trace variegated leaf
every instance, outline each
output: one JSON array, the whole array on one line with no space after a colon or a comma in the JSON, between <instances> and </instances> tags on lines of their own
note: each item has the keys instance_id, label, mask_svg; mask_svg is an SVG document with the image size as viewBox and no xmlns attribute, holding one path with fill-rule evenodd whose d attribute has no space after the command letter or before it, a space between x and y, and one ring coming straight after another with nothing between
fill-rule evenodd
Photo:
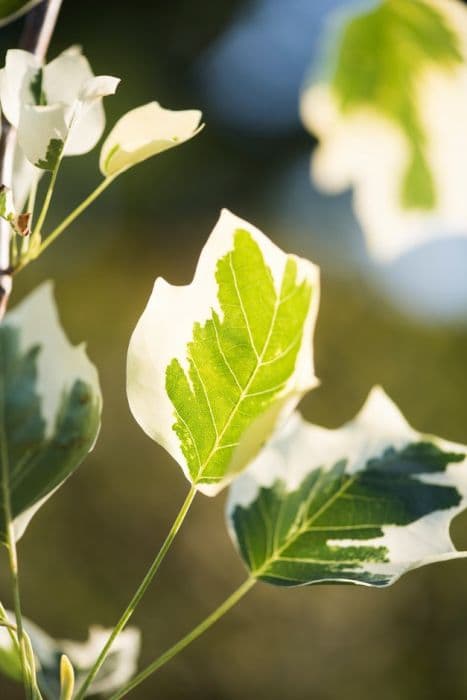
<instances>
[{"instance_id":1,"label":"variegated leaf","mask_svg":"<svg viewBox=\"0 0 467 700\"><path fill-rule=\"evenodd\" d=\"M253 464L232 486L228 506L228 520L232 535L252 576L275 585L292 586L330 582L353 583L380 586L390 585L407 571L430 563L467 555L455 549L449 535L450 521L467 506L467 447L418 433L412 429L381 389L375 388L355 420L337 430L328 430L309 424L296 412L283 430L261 453Z\"/></svg>"},{"instance_id":2,"label":"variegated leaf","mask_svg":"<svg viewBox=\"0 0 467 700\"><path fill-rule=\"evenodd\" d=\"M146 308L132 336L128 356L128 397L133 414L145 432L167 449L181 465L188 479L206 494L214 495L247 464L284 416L289 414L304 392L316 385L313 367L312 338L318 307L318 269L308 261L284 253L251 224L224 210L201 255L193 282L186 287L175 287L158 278Z\"/></svg>"},{"instance_id":3,"label":"variegated leaf","mask_svg":"<svg viewBox=\"0 0 467 700\"><path fill-rule=\"evenodd\" d=\"M2 494L0 509L0 540L4 541L8 520L4 505L9 500L16 538L20 537L35 512L62 482L75 470L94 444L99 430L102 400L96 370L87 357L83 346L72 347L61 329L53 298L51 285L47 283L39 287L12 311L7 314L0 327L0 445L1 451L0 490Z\"/></svg>"},{"instance_id":4,"label":"variegated leaf","mask_svg":"<svg viewBox=\"0 0 467 700\"><path fill-rule=\"evenodd\" d=\"M465 183L467 175L467 137L464 126L467 118L467 10L460 0L381 0L381 2L358 2L337 14L331 22L321 59L314 68L300 98L303 122L320 140L313 157L312 171L315 182L330 193L353 187L355 209L373 254L383 260L390 260L413 247L441 235L465 235L467 228L467 200L465 196Z\"/></svg>"}]
</instances>

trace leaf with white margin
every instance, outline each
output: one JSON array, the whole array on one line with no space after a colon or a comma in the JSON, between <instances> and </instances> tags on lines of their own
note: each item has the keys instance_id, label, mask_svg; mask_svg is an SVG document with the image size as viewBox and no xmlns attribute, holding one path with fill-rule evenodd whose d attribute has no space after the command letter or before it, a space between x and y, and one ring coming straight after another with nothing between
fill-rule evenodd
<instances>
[{"instance_id":1,"label":"leaf with white margin","mask_svg":"<svg viewBox=\"0 0 467 700\"><path fill-rule=\"evenodd\" d=\"M100 157L100 169L104 176L115 176L129 168L161 152L181 144L190 139L200 132L204 126L200 121L203 114L197 110L180 110L176 111L163 108L156 102L152 102L129 111L118 120L103 144Z\"/></svg>"},{"instance_id":2,"label":"leaf with white margin","mask_svg":"<svg viewBox=\"0 0 467 700\"><path fill-rule=\"evenodd\" d=\"M355 211L364 231L370 251L382 261L391 260L415 246L441 235L465 235L467 228L467 200L465 196L465 184L467 173L467 137L465 130L467 115L467 9L457 0L386 0L376 3L356 4L353 10L340 12L331 24L322 58L302 93L301 110L304 125L320 139L312 160L312 175L317 185L331 194L353 187Z\"/></svg>"},{"instance_id":3,"label":"leaf with white margin","mask_svg":"<svg viewBox=\"0 0 467 700\"><path fill-rule=\"evenodd\" d=\"M0 0L0 28L6 25L20 17L24 14L30 11L33 7L41 2L41 0Z\"/></svg>"},{"instance_id":4,"label":"leaf with white margin","mask_svg":"<svg viewBox=\"0 0 467 700\"><path fill-rule=\"evenodd\" d=\"M187 478L207 495L214 495L245 467L282 419L291 412L303 394L317 383L313 368L312 337L319 304L319 271L311 262L283 252L251 224L224 210L202 251L192 284L180 287L172 286L160 277L156 280L152 294L132 336L128 352L127 391L131 410L136 420L147 434L166 448L182 467Z\"/></svg>"},{"instance_id":5,"label":"leaf with white margin","mask_svg":"<svg viewBox=\"0 0 467 700\"><path fill-rule=\"evenodd\" d=\"M50 283L45 283L34 291L12 311L6 315L0 327L0 443L2 447L0 489L10 499L15 538L20 538L33 515L61 484L78 466L94 445L99 430L102 401L97 372L87 356L83 345L72 347L60 326ZM0 541L4 541L7 524L4 509L0 504ZM7 471L8 479L3 479L3 470Z\"/></svg>"},{"instance_id":6,"label":"leaf with white margin","mask_svg":"<svg viewBox=\"0 0 467 700\"><path fill-rule=\"evenodd\" d=\"M80 47L71 47L44 67L36 56L26 51L14 49L7 52L5 66L0 72L0 99L4 113L10 123L18 129L18 141L25 155L32 164L43 169L53 170L62 155L80 155L92 149L101 137L105 126L105 118L102 102L103 97L114 93L120 80L110 76L94 76L88 61L82 54Z\"/></svg>"},{"instance_id":7,"label":"leaf with white margin","mask_svg":"<svg viewBox=\"0 0 467 700\"><path fill-rule=\"evenodd\" d=\"M448 532L451 520L467 506L467 447L418 433L410 427L397 408L379 387L372 390L362 410L353 421L336 430L329 430L309 424L296 412L279 435L267 445L252 465L232 486L227 509L229 529L253 577L276 585L289 586L334 582L382 586L390 585L407 571L430 563L466 556L454 548Z\"/></svg>"},{"instance_id":8,"label":"leaf with white margin","mask_svg":"<svg viewBox=\"0 0 467 700\"><path fill-rule=\"evenodd\" d=\"M31 641L36 658L38 670L38 682L41 692L50 700L58 700L60 696L60 663L63 653L67 656L74 668L76 691L84 681L112 630L96 626L90 627L88 639L83 642L64 640L55 640L29 619L23 617L25 630ZM128 627L116 639L106 659L89 689L88 695L108 695L117 691L135 674L141 646L141 634L136 627ZM18 682L22 681L20 659L7 629L0 627L0 673ZM16 616L8 611L8 617L14 624Z\"/></svg>"}]
</instances>

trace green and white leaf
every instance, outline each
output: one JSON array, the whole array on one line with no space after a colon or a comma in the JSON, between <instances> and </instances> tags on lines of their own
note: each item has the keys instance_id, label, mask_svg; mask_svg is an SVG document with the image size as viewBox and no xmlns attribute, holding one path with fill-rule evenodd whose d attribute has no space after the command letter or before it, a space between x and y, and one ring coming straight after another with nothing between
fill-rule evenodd
<instances>
[{"instance_id":1,"label":"green and white leaf","mask_svg":"<svg viewBox=\"0 0 467 700\"><path fill-rule=\"evenodd\" d=\"M120 80L109 76L95 77L87 60L82 54L80 47L70 47L44 67L37 57L26 51L13 49L7 52L5 66L0 72L0 99L3 111L9 122L18 129L18 141L27 159L34 165L42 169L54 170L62 155L80 155L92 149L101 137L105 126L105 118L102 102L103 97L114 93Z\"/></svg>"},{"instance_id":2,"label":"green and white leaf","mask_svg":"<svg viewBox=\"0 0 467 700\"><path fill-rule=\"evenodd\" d=\"M35 624L26 618L24 622L26 631L31 641L37 662L38 674L38 683L41 691L48 700L61 700L61 670L62 656L66 656L73 668L75 677L75 691L77 691L89 672L112 630L96 626L90 627L88 639L83 642L64 640L55 640ZM89 690L89 695L107 696L117 691L135 674L141 646L141 636L139 630L133 627L128 627L116 639L103 665L98 673ZM5 628L0 628L0 672L17 682L22 682L20 661L11 637ZM14 613L8 613L10 620L14 620Z\"/></svg>"},{"instance_id":3,"label":"green and white leaf","mask_svg":"<svg viewBox=\"0 0 467 700\"><path fill-rule=\"evenodd\" d=\"M319 270L309 261L284 253L254 226L224 210L201 254L193 281L189 286L175 287L160 278L156 280L152 294L132 336L128 356L127 387L129 401L134 417L147 434L166 448L182 467L186 476L203 493L214 495L247 464L285 416L289 414L305 392L316 385L313 367L312 337L319 304Z\"/></svg>"},{"instance_id":4,"label":"green and white leaf","mask_svg":"<svg viewBox=\"0 0 467 700\"><path fill-rule=\"evenodd\" d=\"M382 586L392 584L405 572L430 563L465 556L455 549L449 535L450 521L467 506L467 447L418 433L409 426L397 408L380 388L374 388L361 411L353 421L336 430L329 430L309 424L297 412L231 488L227 510L230 531L249 570L254 577L276 585L291 586L335 582Z\"/></svg>"},{"instance_id":5,"label":"green and white leaf","mask_svg":"<svg viewBox=\"0 0 467 700\"><path fill-rule=\"evenodd\" d=\"M383 0L364 4L357 2L351 11L340 12L331 23L322 56L302 94L301 111L305 126L319 138L319 144L313 156L312 172L316 184L332 194L353 186L355 210L365 232L370 249L379 259L388 260L423 242L440 235L464 235L467 230L467 204L464 185L467 174L467 138L464 127L467 114L467 9L457 0Z\"/></svg>"},{"instance_id":6,"label":"green and white leaf","mask_svg":"<svg viewBox=\"0 0 467 700\"><path fill-rule=\"evenodd\" d=\"M115 176L135 165L159 153L181 144L190 139L200 132L205 125L200 124L202 113L197 110L172 110L163 108L156 102L152 102L129 111L118 120L103 144L100 157L100 168L103 176Z\"/></svg>"},{"instance_id":7,"label":"green and white leaf","mask_svg":"<svg viewBox=\"0 0 467 700\"><path fill-rule=\"evenodd\" d=\"M1 473L0 541L4 541L8 523L4 507L5 499L10 500L15 536L20 538L33 515L58 487L78 466L94 445L99 430L102 401L96 369L89 360L83 346L72 347L61 329L53 297L51 284L47 283L40 286L12 311L7 314L0 327L0 419Z\"/></svg>"},{"instance_id":8,"label":"green and white leaf","mask_svg":"<svg viewBox=\"0 0 467 700\"><path fill-rule=\"evenodd\" d=\"M57 166L62 156L69 129L66 119L67 109L65 105L57 104L56 105L38 106L25 105L22 109L18 132L19 145L29 161L38 169L53 171Z\"/></svg>"},{"instance_id":9,"label":"green and white leaf","mask_svg":"<svg viewBox=\"0 0 467 700\"><path fill-rule=\"evenodd\" d=\"M0 0L0 28L15 20L32 9L36 5L42 0Z\"/></svg>"}]
</instances>

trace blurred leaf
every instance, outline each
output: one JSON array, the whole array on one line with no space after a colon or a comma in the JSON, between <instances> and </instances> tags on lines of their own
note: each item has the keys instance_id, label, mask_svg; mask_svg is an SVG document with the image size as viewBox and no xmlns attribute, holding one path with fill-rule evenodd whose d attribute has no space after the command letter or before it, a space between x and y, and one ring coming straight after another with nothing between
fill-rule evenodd
<instances>
[{"instance_id":1,"label":"blurred leaf","mask_svg":"<svg viewBox=\"0 0 467 700\"><path fill-rule=\"evenodd\" d=\"M411 147L411 156L402 185L401 196L403 206L407 208L432 208L435 203L434 185L425 153L425 138L415 86L416 81L425 68L433 62L439 67L448 69L462 62L458 38L446 23L441 13L425 0L387 0L373 11L356 17L349 22L344 31L338 53L332 85L342 111L348 113L363 106L369 106L384 114L395 122L404 133Z\"/></svg>"},{"instance_id":2,"label":"blurred leaf","mask_svg":"<svg viewBox=\"0 0 467 700\"><path fill-rule=\"evenodd\" d=\"M387 257L419 242L423 236L434 235L432 230L426 232L426 217L434 212L445 217L449 226L467 224L467 212L462 205L462 194L449 185L465 178L465 164L461 176L459 160L465 162L459 151L467 154L467 142L457 136L457 148L452 135L464 129L467 101L464 95L467 76L467 12L461 2L438 0L384 0L363 11L360 2L353 11L341 12L328 36L321 64L302 93L301 110L305 125L319 137L320 143L314 156L313 171L317 183L330 191L339 191L354 185L357 213L376 252Z\"/></svg>"},{"instance_id":3,"label":"blurred leaf","mask_svg":"<svg viewBox=\"0 0 467 700\"><path fill-rule=\"evenodd\" d=\"M337 430L327 430L308 424L296 413L275 440L266 447L249 470L232 485L228 510L232 530L242 556L254 577L283 587L328 582L357 583L376 586L392 584L406 571L429 563L467 555L454 549L448 533L451 519L466 507L467 485L466 447L419 434L410 428L395 406L379 388L372 391L364 407L354 421Z\"/></svg>"},{"instance_id":4,"label":"blurred leaf","mask_svg":"<svg viewBox=\"0 0 467 700\"><path fill-rule=\"evenodd\" d=\"M75 676L75 689L78 690L112 630L94 626L90 628L88 640L84 642L77 642L66 640L55 640L29 620L25 619L25 629L31 641L37 661L39 687L48 700L62 700L63 682L63 671L72 669ZM136 628L130 627L123 631L116 640L107 658L90 688L89 695L99 695L106 696L116 691L135 674L140 647L140 633ZM0 627L0 671L15 681L21 682L21 667L15 647L6 629ZM63 657L66 657L70 666L64 667ZM14 614L8 613L9 618L14 620Z\"/></svg>"},{"instance_id":5,"label":"blurred leaf","mask_svg":"<svg viewBox=\"0 0 467 700\"><path fill-rule=\"evenodd\" d=\"M22 683L22 670L20 657L13 642L8 629L3 626L0 629L0 673L9 678L19 683Z\"/></svg>"},{"instance_id":6,"label":"blurred leaf","mask_svg":"<svg viewBox=\"0 0 467 700\"><path fill-rule=\"evenodd\" d=\"M67 656L63 654L60 660L60 679L61 693L60 700L72 700L74 689L74 671L71 663Z\"/></svg>"},{"instance_id":7,"label":"blurred leaf","mask_svg":"<svg viewBox=\"0 0 467 700\"><path fill-rule=\"evenodd\" d=\"M32 293L11 312L7 314L0 328L0 428L3 466L8 472L8 480L0 479L1 488L8 492L16 538L21 536L33 515L61 483L75 470L94 444L99 430L102 399L96 370L87 357L83 346L72 347L60 327L50 284L46 283ZM4 541L7 524L3 505L0 509L0 538Z\"/></svg>"},{"instance_id":8,"label":"blurred leaf","mask_svg":"<svg viewBox=\"0 0 467 700\"><path fill-rule=\"evenodd\" d=\"M36 5L43 0L0 0L0 27L2 27L26 13Z\"/></svg>"},{"instance_id":9,"label":"blurred leaf","mask_svg":"<svg viewBox=\"0 0 467 700\"><path fill-rule=\"evenodd\" d=\"M217 493L234 474L241 470L271 433L281 416L290 412L304 392L315 385L312 358L312 335L318 307L318 270L309 261L285 254L250 224L224 211L202 252L193 282L187 287L173 287L161 279L156 280L153 293L132 337L128 359L128 396L134 416L148 434L167 448L179 462L192 483L209 496Z\"/></svg>"}]
</instances>

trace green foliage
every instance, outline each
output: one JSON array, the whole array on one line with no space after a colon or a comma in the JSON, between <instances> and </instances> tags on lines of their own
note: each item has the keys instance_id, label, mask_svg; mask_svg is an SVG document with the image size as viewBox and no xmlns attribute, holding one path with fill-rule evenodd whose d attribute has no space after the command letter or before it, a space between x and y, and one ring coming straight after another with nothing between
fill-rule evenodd
<instances>
[{"instance_id":1,"label":"green foliage","mask_svg":"<svg viewBox=\"0 0 467 700\"><path fill-rule=\"evenodd\" d=\"M462 498L455 488L424 483L412 477L422 472L443 471L448 463L462 461L466 455L444 453L434 446L418 443L400 451L389 449L381 459L373 458L367 464L365 469L353 475L346 473L345 459L328 469L314 468L296 490L289 493L284 482L276 481L271 488L261 488L256 501L246 508L238 507L232 516L242 554L254 577L277 585L292 586L333 580L362 582L379 586L388 584L392 577L383 573L371 573L372 562L389 562L389 552L386 546L362 544L344 544L350 540L367 542L384 536L383 527L389 525L406 526L427 514L457 506Z\"/></svg>"},{"instance_id":2,"label":"green foliage","mask_svg":"<svg viewBox=\"0 0 467 700\"><path fill-rule=\"evenodd\" d=\"M434 66L448 71L463 62L459 46L459 40L440 12L424 0L385 0L370 12L356 15L345 25L332 72L331 81L341 109L346 114L363 107L373 108L394 122L403 132L410 146L410 159L401 188L401 205L407 209L433 209L436 203L436 192L426 153L426 138L417 97L417 88L419 79L427 67Z\"/></svg>"},{"instance_id":3,"label":"green foliage","mask_svg":"<svg viewBox=\"0 0 467 700\"><path fill-rule=\"evenodd\" d=\"M271 406L294 372L297 355L301 345L304 325L309 311L312 290L308 281L297 282L297 263L290 257L285 267L279 295L276 291L273 278L259 246L247 231L236 230L233 250L218 261L216 275L219 302L223 313L222 320L215 311L205 324L195 323L192 339L187 348L188 374L176 358L171 362L166 371L166 389L176 411L177 419L173 427L178 436L194 483L216 483L223 479L234 451L246 429Z\"/></svg>"},{"instance_id":4,"label":"green foliage","mask_svg":"<svg viewBox=\"0 0 467 700\"><path fill-rule=\"evenodd\" d=\"M79 349L69 355L76 360L69 365L66 350L57 358L54 352L63 350L54 334L53 324L50 328L47 322L50 311L46 305L53 303L46 288L41 289L30 300L23 302L22 308L33 308L39 299L44 303L40 305L41 320L49 342L38 336L35 342L24 342L30 336L21 325L21 306L18 314L7 315L0 328L0 417L1 469L0 485L3 496L0 505L0 539L6 542L9 523L8 507L13 523L23 518L23 524L17 527L20 534L30 516L45 498L75 470L94 444L100 423L101 399L93 368ZM46 366L54 367L55 376L54 381L42 375ZM45 415L45 404L54 415ZM26 318L31 319L26 311Z\"/></svg>"}]
</instances>

